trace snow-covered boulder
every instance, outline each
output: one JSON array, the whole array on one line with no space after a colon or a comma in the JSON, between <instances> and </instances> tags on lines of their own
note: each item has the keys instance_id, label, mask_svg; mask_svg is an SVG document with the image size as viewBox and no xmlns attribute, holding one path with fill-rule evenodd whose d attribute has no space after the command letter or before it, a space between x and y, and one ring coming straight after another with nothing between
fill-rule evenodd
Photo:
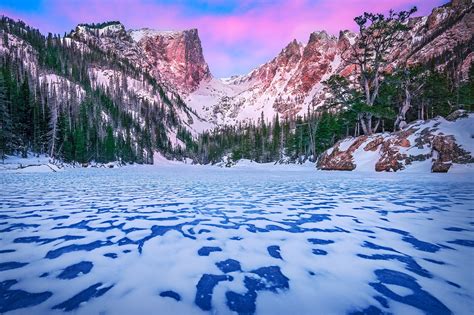
<instances>
[{"instance_id":1,"label":"snow-covered boulder","mask_svg":"<svg viewBox=\"0 0 474 315\"><path fill-rule=\"evenodd\" d=\"M318 169L327 170L390 171L397 171L406 169L412 166L424 166L421 168L435 172L447 172L455 164L467 164L474 163L474 114L465 113L450 116L450 121L440 117L427 121L417 121L407 126L404 130L392 133L384 133L345 139L340 141L322 154L317 163Z\"/></svg>"}]
</instances>

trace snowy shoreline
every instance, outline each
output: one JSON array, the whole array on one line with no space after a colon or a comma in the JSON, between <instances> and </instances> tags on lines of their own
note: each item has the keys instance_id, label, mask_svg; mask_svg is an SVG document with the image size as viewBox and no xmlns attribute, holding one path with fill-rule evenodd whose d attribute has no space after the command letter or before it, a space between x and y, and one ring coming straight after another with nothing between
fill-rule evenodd
<instances>
[{"instance_id":1,"label":"snowy shoreline","mask_svg":"<svg viewBox=\"0 0 474 315\"><path fill-rule=\"evenodd\" d=\"M328 173L339 174L355 173L372 174L403 174L408 173L431 174L431 161L429 160L414 163L410 168L396 172L378 172L371 170L360 168L350 171L320 170L316 168L316 163L306 161L304 164L292 163L283 164L275 162L263 163L243 159L238 161L230 166L226 166L224 162L211 165L192 164L188 162L168 160L162 157L155 159L154 164L120 164L119 162L101 163L91 163L84 167L78 163L74 164L70 164L57 161L52 161L48 156L30 156L27 158L23 158L15 156L10 156L0 163L0 173L52 173L83 169L126 169L143 168L152 170L156 169L173 167L177 170L185 171L190 168L203 169L243 170L247 169L258 171L299 171L312 172L318 174ZM454 164L448 174L474 174L474 164ZM441 176L446 177L446 174L440 173Z\"/></svg>"}]
</instances>

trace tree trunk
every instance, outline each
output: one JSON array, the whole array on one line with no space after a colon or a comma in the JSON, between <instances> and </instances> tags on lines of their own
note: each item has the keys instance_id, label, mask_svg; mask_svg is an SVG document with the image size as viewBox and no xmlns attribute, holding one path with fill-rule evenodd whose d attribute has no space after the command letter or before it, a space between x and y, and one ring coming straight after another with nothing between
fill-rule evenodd
<instances>
[{"instance_id":1,"label":"tree trunk","mask_svg":"<svg viewBox=\"0 0 474 315\"><path fill-rule=\"evenodd\" d=\"M52 115L52 135L51 139L52 141L50 153L50 157L54 159L55 146L57 130L57 109L55 106L54 111L54 112Z\"/></svg>"},{"instance_id":2,"label":"tree trunk","mask_svg":"<svg viewBox=\"0 0 474 315\"><path fill-rule=\"evenodd\" d=\"M364 131L364 134L369 135L371 135L373 133L372 124L372 114L367 114L366 121L367 119L366 124L366 131Z\"/></svg>"},{"instance_id":3,"label":"tree trunk","mask_svg":"<svg viewBox=\"0 0 474 315\"><path fill-rule=\"evenodd\" d=\"M409 90L408 85L406 85L405 88L405 99L403 103L403 105L400 109L400 111L396 121L396 127L401 130L402 129L407 126L406 119L406 114L411 107L411 94Z\"/></svg>"},{"instance_id":4,"label":"tree trunk","mask_svg":"<svg viewBox=\"0 0 474 315\"><path fill-rule=\"evenodd\" d=\"M381 119L379 118L378 118L375 126L373 130L373 133L376 133L380 124Z\"/></svg>"}]
</instances>

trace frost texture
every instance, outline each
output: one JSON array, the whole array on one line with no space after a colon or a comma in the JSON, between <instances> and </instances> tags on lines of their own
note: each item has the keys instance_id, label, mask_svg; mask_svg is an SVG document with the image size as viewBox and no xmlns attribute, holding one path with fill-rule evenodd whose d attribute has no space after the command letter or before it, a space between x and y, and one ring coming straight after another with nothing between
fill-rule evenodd
<instances>
[{"instance_id":1,"label":"frost texture","mask_svg":"<svg viewBox=\"0 0 474 315\"><path fill-rule=\"evenodd\" d=\"M472 216L474 193L472 176L427 174L377 174L316 172L307 168L293 169L245 168L225 169L171 165L167 167L132 167L111 170L73 169L58 173L0 174L2 189L0 201L0 312L16 314L46 314L72 311L76 314L144 314L151 313L196 314L313 314L315 309L322 314L394 313L469 314L474 310L474 278L470 264L474 253L474 221Z\"/></svg>"}]
</instances>

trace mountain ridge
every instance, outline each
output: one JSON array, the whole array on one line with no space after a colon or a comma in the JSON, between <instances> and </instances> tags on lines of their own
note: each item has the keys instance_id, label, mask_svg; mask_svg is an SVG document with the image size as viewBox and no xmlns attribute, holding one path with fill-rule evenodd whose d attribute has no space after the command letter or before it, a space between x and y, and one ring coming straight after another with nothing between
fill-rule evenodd
<instances>
[{"instance_id":1,"label":"mountain ridge","mask_svg":"<svg viewBox=\"0 0 474 315\"><path fill-rule=\"evenodd\" d=\"M303 44L293 40L284 47L277 56L246 74L223 80L213 76L204 57L197 29L177 31L164 31L148 29L128 30L121 24L112 24L114 30L98 34L105 50L118 51L145 69L161 83L180 94L187 105L213 126L227 124L235 124L241 121L256 121L262 112L269 120L276 114L283 118L293 117L304 114L309 110L322 105L327 95L322 82L333 74L339 74L348 78L355 70L344 61L344 55L357 40L357 34L347 30L340 31L339 36L329 35L325 30L312 32L307 42ZM425 63L465 43L464 55L472 45L472 33L468 30L474 28L474 19L472 11L472 1L458 0L434 9L428 16L411 18L409 22L412 30L402 44L392 53L399 61L404 60L409 64ZM108 42L106 36L120 31L126 47ZM465 77L467 65L474 57L472 53L463 57L465 65L461 72Z\"/></svg>"},{"instance_id":2,"label":"mountain ridge","mask_svg":"<svg viewBox=\"0 0 474 315\"><path fill-rule=\"evenodd\" d=\"M148 29L128 30L118 20L95 24L80 24L65 37L50 35L46 36L25 24L3 17L0 26L3 40L0 44L0 55L3 70L9 82L8 95L20 93L19 83L31 97L26 99L28 116L39 108L45 124L51 125L54 131L59 121L63 129L65 116L68 130L60 130L60 149L67 138L84 137L87 142L98 137L100 146L108 140L111 145L124 147L123 142L142 161L151 162L154 149L168 157L184 158L190 155L200 161L214 161L221 152L218 132L245 132L248 137L246 146L253 140L257 146L259 137L266 136L273 147L271 154L263 152L257 159L264 161L275 158L278 154L276 147L282 147L283 138L278 142L265 128L281 128L276 121L280 120L288 138L291 132L309 133L301 129L302 120L312 119L316 110L332 96L324 82L335 74L353 81L357 77L356 68L347 61L353 46L357 45L358 34L345 30L335 36L323 31L312 32L305 44L292 39L275 57L244 75L219 80L213 76L206 61L197 29L177 31L161 31ZM429 16L412 18L407 22L410 30L399 45L392 50L389 57L394 61L386 68L387 72L401 64L426 64L432 69L443 71L457 83L467 77L474 55L472 51L474 22L472 1L458 0L434 9ZM291 148L294 156L315 156L315 144L301 144ZM56 133L43 126L48 145L42 142L42 153L47 145L54 157ZM31 146L31 139L24 133L15 147L24 148ZM98 146L86 155L102 160L105 150ZM210 140L217 140L216 148L206 148ZM25 125L38 118L33 115L26 120ZM87 131L86 124L93 124L93 129ZM342 121L347 133L351 127ZM81 155L80 161L90 159ZM262 141L261 149L268 147ZM256 130L257 123L263 130ZM65 137L64 132L73 133ZM332 118L326 118L329 125Z\"/></svg>"}]
</instances>

